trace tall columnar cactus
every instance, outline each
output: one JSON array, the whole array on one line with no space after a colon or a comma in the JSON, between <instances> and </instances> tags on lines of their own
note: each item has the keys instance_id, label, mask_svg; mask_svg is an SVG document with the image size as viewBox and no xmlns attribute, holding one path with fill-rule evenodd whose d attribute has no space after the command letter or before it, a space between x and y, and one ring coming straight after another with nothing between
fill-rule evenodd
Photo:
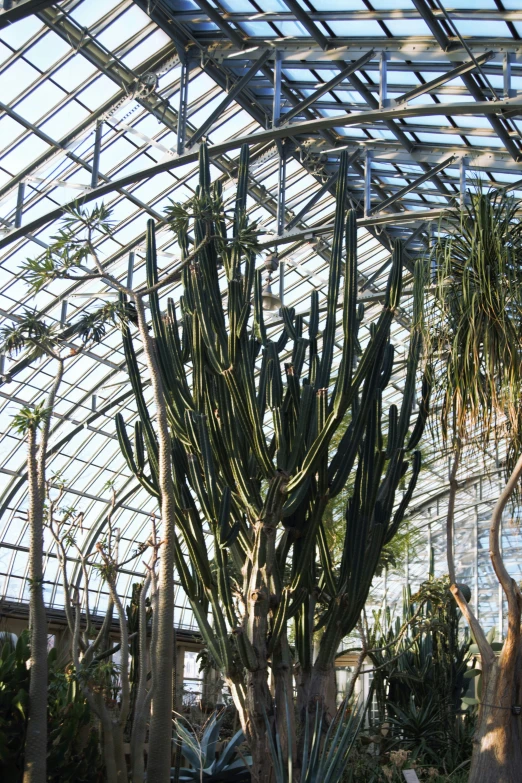
<instances>
[{"instance_id":1,"label":"tall columnar cactus","mask_svg":"<svg viewBox=\"0 0 522 783\"><path fill-rule=\"evenodd\" d=\"M347 154L341 156L324 329L321 334L318 292L312 294L308 319L283 306L281 328L275 337L265 323L262 302L262 271L255 269L255 233L246 216L248 146L241 150L233 228L229 236L220 189L211 187L207 149L200 147L200 180L196 195L185 208L173 207L171 215L186 262L182 271L183 296L162 312L157 291L149 296L152 327L161 370L171 434L176 505L175 561L179 576L209 650L231 689L253 757L253 779L260 782L269 776L266 720L277 721L267 675L271 666L277 695L287 692L292 663L299 663L303 704L324 696L325 673L331 670L339 642L355 625L366 598L382 547L396 532L412 493L420 467L420 455L415 452L411 466L406 458L421 436L429 392L426 386L418 422L408 435L421 345L420 333L422 282L417 274L415 312L405 389L400 412L395 406L383 417L382 396L394 366L389 330L400 300L402 277L401 246L396 244L384 303L364 351L359 350L358 333L363 314L357 304L357 235L354 211L346 212ZM129 326L123 332L125 354L139 413L132 444L121 415L116 421L119 440L129 468L151 495L159 496L157 441L152 416L148 410ZM342 491L353 471L356 482L347 506L343 558L339 566L331 564L325 536L324 517L328 501ZM158 280L153 221L148 224L146 265L149 290ZM398 508L395 503L396 487L409 470L409 486ZM318 622L323 631L318 657L312 665L312 645ZM292 617L297 629L293 662L286 631ZM339 368L333 369L335 341L343 342ZM285 747L295 746L295 736L280 725ZM189 253L188 229L192 228L197 253ZM339 307L342 311L342 338L336 333ZM332 448L332 437L341 429L338 448ZM388 419L386 445L382 431L383 418ZM221 287L219 268L224 267L225 281Z\"/></svg>"}]
</instances>

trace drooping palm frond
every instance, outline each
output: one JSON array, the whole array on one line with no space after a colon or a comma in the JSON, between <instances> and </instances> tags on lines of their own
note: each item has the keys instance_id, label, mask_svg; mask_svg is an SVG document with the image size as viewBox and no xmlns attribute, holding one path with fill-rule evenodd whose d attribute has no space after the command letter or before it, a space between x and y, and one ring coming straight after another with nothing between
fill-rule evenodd
<instances>
[{"instance_id":1,"label":"drooping palm frond","mask_svg":"<svg viewBox=\"0 0 522 783\"><path fill-rule=\"evenodd\" d=\"M435 288L435 299L428 327L440 417L443 438L456 437L469 444L473 437L479 438L482 445L508 431L514 436L520 427L519 407L521 399L522 372L522 230L520 202L503 191L484 190L479 186L458 216L450 220L432 250L431 259Z\"/></svg>"}]
</instances>

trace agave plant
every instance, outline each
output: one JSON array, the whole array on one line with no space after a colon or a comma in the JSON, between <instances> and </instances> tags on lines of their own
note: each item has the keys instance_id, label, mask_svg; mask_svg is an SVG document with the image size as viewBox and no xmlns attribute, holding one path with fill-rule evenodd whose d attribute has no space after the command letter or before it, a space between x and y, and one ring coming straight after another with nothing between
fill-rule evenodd
<instances>
[{"instance_id":1,"label":"agave plant","mask_svg":"<svg viewBox=\"0 0 522 783\"><path fill-rule=\"evenodd\" d=\"M190 763L191 767L180 767L178 777L179 783L246 783L250 781L250 756L238 755L238 747L246 740L242 729L238 730L218 754L217 749L219 734L225 715L224 711L220 713L215 712L211 715L204 727L201 738L198 739L196 732L188 723L179 718L176 721L176 730L182 742L181 749L182 756ZM174 769L172 769L172 779L174 779Z\"/></svg>"},{"instance_id":2,"label":"agave plant","mask_svg":"<svg viewBox=\"0 0 522 783\"><path fill-rule=\"evenodd\" d=\"M313 725L305 724L302 748L302 756L299 761L300 774L298 779L303 783L338 783L343 777L353 746L361 727L366 709L359 706L354 707L346 698L341 705L334 720L327 726L327 717L322 706L317 702ZM275 776L275 783L292 783L296 779L291 761L286 759L282 751L278 734L273 735L265 714L266 727ZM289 700L285 698L286 719L289 720Z\"/></svg>"}]
</instances>

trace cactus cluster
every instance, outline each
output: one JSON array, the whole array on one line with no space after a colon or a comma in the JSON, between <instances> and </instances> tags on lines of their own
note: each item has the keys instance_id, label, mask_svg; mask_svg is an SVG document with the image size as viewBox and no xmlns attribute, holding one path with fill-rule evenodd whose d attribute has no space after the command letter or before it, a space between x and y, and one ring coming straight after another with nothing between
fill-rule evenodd
<instances>
[{"instance_id":1,"label":"cactus cluster","mask_svg":"<svg viewBox=\"0 0 522 783\"><path fill-rule=\"evenodd\" d=\"M415 309L402 404L383 413L381 399L395 365L389 330L400 302L403 264L400 242L395 244L384 304L363 351L357 338L364 310L357 302L357 231L354 211L347 211L347 153L341 155L325 318L322 331L318 292L312 293L308 318L283 305L280 332L273 337L265 322L262 303L262 269L257 269L254 231L247 218L248 146L241 150L233 225L229 230L219 184L211 186L207 148L200 150L200 181L195 197L186 212L178 207L174 224L185 262L181 271L183 295L163 312L157 290L149 295L151 320L171 434L176 505L174 562L210 653L231 686L249 741L266 733L263 714L271 715L270 692L263 683L276 650L285 642L288 624L293 619L296 627L294 661L309 677L305 689L312 698L314 669L331 667L340 639L354 628L367 596L382 547L396 532L414 489L420 467L420 453L407 457L418 443L426 418L430 384L424 379L420 409L411 432L410 427L421 348L423 282L418 269L415 280ZM152 413L147 406L129 324L122 329L125 355L139 414L132 439L120 414L115 419L119 441L130 470L149 493L160 498L158 479L158 447ZM327 503L344 489L352 472L356 479L347 506L342 561L333 566L326 542L324 520ZM148 222L146 257L148 290L158 282L153 220ZM322 628L319 658L312 664L313 634ZM400 504L396 504L396 490L407 473L409 483ZM338 370L333 366L335 342L341 340L342 350ZM220 286L220 267L224 267L226 290ZM197 251L189 253L189 228ZM340 309L342 313L342 335L336 334ZM337 447L331 439L340 431Z\"/></svg>"}]
</instances>

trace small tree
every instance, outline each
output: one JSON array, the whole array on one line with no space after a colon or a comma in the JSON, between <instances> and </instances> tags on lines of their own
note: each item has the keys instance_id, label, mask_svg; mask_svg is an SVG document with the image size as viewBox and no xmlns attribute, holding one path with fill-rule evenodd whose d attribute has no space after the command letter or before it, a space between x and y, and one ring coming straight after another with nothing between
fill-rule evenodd
<instances>
[{"instance_id":1,"label":"small tree","mask_svg":"<svg viewBox=\"0 0 522 783\"><path fill-rule=\"evenodd\" d=\"M83 514L60 506L64 491L62 486L55 497L51 497L51 488L48 484L48 525L56 545L65 598L65 612L71 639L71 651L75 672L91 709L98 718L102 729L102 745L107 783L117 783L128 780L124 746L124 734L130 716L132 728L130 741L131 751L131 783L142 783L144 776L144 744L156 676L155 665L156 660L158 591L156 570L159 546L156 535L156 524L153 517L151 534L147 542L138 548L140 553L152 548L151 560L145 564L147 575L139 590L138 628L135 632L138 642L133 663L137 670L135 675L136 693L131 706L130 654L128 624L124 608L116 587L118 571L126 564L120 561L118 553L119 535L113 528L112 518L116 503L116 495L113 489L111 507L106 522L105 537L97 543L95 553L85 556L76 541L77 532L83 521ZM98 631L94 633L89 606L89 567L96 567L92 560L98 555L102 560L97 566L109 590L109 602L104 621ZM83 579L83 608L80 601L78 589L71 585L68 569L69 553L71 549L76 551ZM147 598L150 588L153 619L150 649L151 669L149 678L147 634ZM118 618L120 639L116 646L111 645L109 635L114 609ZM120 651L120 662L116 671L110 657ZM82 629L82 607L86 622Z\"/></svg>"},{"instance_id":2,"label":"small tree","mask_svg":"<svg viewBox=\"0 0 522 783\"><path fill-rule=\"evenodd\" d=\"M14 418L13 427L27 442L29 557L31 671L29 699L29 716L24 759L24 783L44 783L46 779L47 715L47 625L43 591L43 527L44 523L47 451L52 418L57 400L67 358L75 355L99 340L104 335L104 325L107 317L114 317L114 311L110 308L93 316L87 315L78 321L73 331L81 337L81 345L73 349L55 325L49 325L35 313L26 309L15 326L3 328L0 334L0 352L13 356L25 351L24 361L47 357L55 361L57 369L53 382L45 400L31 408L24 405Z\"/></svg>"},{"instance_id":3,"label":"small tree","mask_svg":"<svg viewBox=\"0 0 522 783\"><path fill-rule=\"evenodd\" d=\"M153 696L153 708L149 731L148 777L156 783L170 783L175 634L173 625L174 605L174 586L173 582L174 552L175 495L173 482L172 455L164 387L154 338L150 335L145 313L145 298L172 282L179 274L178 270L151 285L134 290L126 287L105 269L97 249L96 239L111 232L110 211L102 205L88 212L79 208L71 210L64 219L62 226L43 255L27 261L22 268L23 276L34 295L52 280L68 280L76 282L99 280L111 285L122 294L130 298L130 303L111 302L98 309L84 314L77 323L61 332L60 339L64 342L78 334L86 344L90 339L99 340L105 335L107 321L131 321L137 325L149 374L156 413L157 438L155 455L157 472L154 493L159 499L161 518L158 585L157 630L157 644L154 650L157 681L162 683ZM42 351L41 340L19 364L24 367ZM198 252L210 240L206 236L194 252Z\"/></svg>"},{"instance_id":4,"label":"small tree","mask_svg":"<svg viewBox=\"0 0 522 783\"><path fill-rule=\"evenodd\" d=\"M520 452L522 381L522 224L519 219L520 203L502 191L483 192L480 188L434 247L433 256L436 272L436 297L431 327L431 355L437 386L442 436L452 455L447 523L447 554L451 591L470 628L480 651L483 675L483 690L473 748L470 783L516 783L522 767L522 745L521 722L513 707L521 703L522 686L520 629L522 613L522 598L518 584L509 575L501 554L499 534L502 515L522 475L522 458L516 459ZM512 473L494 509L491 520L489 546L492 565L508 604L508 631L501 654L497 656L456 580L453 546L455 505L458 488L457 476L464 449L474 449L485 454L491 440L508 444L509 463Z\"/></svg>"}]
</instances>

